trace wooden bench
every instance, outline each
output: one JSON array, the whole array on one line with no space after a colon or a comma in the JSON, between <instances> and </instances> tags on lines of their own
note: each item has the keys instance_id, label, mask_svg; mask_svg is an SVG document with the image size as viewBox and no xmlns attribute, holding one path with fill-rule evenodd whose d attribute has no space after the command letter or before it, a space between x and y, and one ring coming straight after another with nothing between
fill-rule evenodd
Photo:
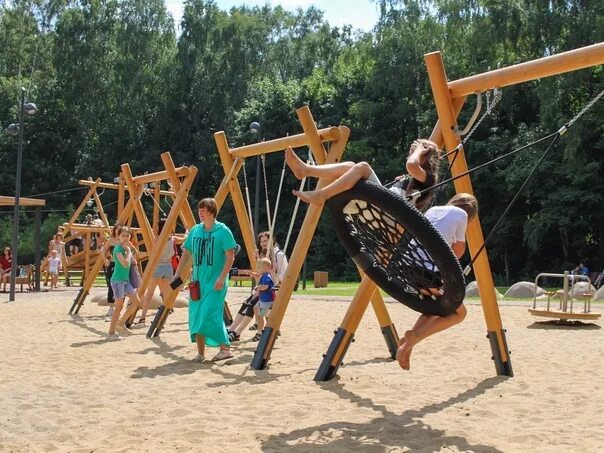
<instances>
[{"instance_id":1,"label":"wooden bench","mask_svg":"<svg viewBox=\"0 0 604 453\"><path fill-rule=\"evenodd\" d=\"M230 280L234 282L234 286L243 286L243 281L248 281L252 282L253 278L251 275L251 269L240 269L235 268L231 269Z\"/></svg>"},{"instance_id":2,"label":"wooden bench","mask_svg":"<svg viewBox=\"0 0 604 453\"><path fill-rule=\"evenodd\" d=\"M28 292L33 290L32 284L33 280L33 271L34 265L28 265L26 266L19 266L17 275L18 275L15 279L15 284L20 286L20 291L23 292L23 287L26 283ZM21 269L25 270L24 276L18 276L22 274Z\"/></svg>"}]
</instances>

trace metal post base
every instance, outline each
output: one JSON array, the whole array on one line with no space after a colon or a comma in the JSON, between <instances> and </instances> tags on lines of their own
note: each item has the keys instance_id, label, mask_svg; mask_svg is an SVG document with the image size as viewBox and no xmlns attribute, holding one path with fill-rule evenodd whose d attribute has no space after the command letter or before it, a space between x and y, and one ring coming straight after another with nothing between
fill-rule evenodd
<instances>
[{"instance_id":1,"label":"metal post base","mask_svg":"<svg viewBox=\"0 0 604 453\"><path fill-rule=\"evenodd\" d=\"M226 302L226 300L224 304L223 315L223 319L226 327L229 327L233 322L233 318L229 308Z\"/></svg>"},{"instance_id":2,"label":"metal post base","mask_svg":"<svg viewBox=\"0 0 604 453\"><path fill-rule=\"evenodd\" d=\"M506 376L513 377L513 371L510 357L509 356L510 352L508 348L507 343L505 332L505 329L501 329L501 334L506 352L507 352L508 360L504 362L502 359L502 352L499 347L499 344L496 333L495 331L488 331L487 336L490 342L491 348L493 354L492 359L494 360L497 374Z\"/></svg>"},{"instance_id":3,"label":"metal post base","mask_svg":"<svg viewBox=\"0 0 604 453\"><path fill-rule=\"evenodd\" d=\"M326 354L324 354L321 364L314 378L315 381L327 381L332 379L336 374L349 347L353 340L354 334L352 334L347 338L345 346L340 357L336 357L336 354L347 335L346 329L338 328L339 329L333 333L335 334L329 347ZM336 365L332 367L332 365L335 360Z\"/></svg>"},{"instance_id":4,"label":"metal post base","mask_svg":"<svg viewBox=\"0 0 604 453\"><path fill-rule=\"evenodd\" d=\"M87 297L88 293L84 288L81 288L78 293L69 311L69 314L78 314L80 309L83 304L84 299Z\"/></svg>"},{"instance_id":5,"label":"metal post base","mask_svg":"<svg viewBox=\"0 0 604 453\"><path fill-rule=\"evenodd\" d=\"M161 305L155 315L146 335L147 338L158 337L163 327L168 316L169 312L164 305Z\"/></svg>"},{"instance_id":6,"label":"metal post base","mask_svg":"<svg viewBox=\"0 0 604 453\"><path fill-rule=\"evenodd\" d=\"M272 335L273 331L273 327L265 327L262 333L261 338L259 342L253 358L251 364L251 369L261 370L266 369L268 361L276 339L276 335ZM266 359L264 356L266 351Z\"/></svg>"},{"instance_id":7,"label":"metal post base","mask_svg":"<svg viewBox=\"0 0 604 453\"><path fill-rule=\"evenodd\" d=\"M393 323L392 325L386 326L381 328L382 333L386 342L390 355L391 359L395 359L398 347L399 346L398 341L398 337L396 329Z\"/></svg>"}]
</instances>

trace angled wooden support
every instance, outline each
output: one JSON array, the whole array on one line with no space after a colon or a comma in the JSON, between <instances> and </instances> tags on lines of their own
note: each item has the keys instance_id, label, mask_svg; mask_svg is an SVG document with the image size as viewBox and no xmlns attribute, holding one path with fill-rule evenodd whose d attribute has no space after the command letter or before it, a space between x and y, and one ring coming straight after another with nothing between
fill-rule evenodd
<instances>
[{"instance_id":1,"label":"angled wooden support","mask_svg":"<svg viewBox=\"0 0 604 453\"><path fill-rule=\"evenodd\" d=\"M323 206L310 205L290 259L284 280L278 293L267 326L262 335L259 345L252 362L252 367L258 369L266 367L268 361L295 284L321 214ZM331 137L338 137L332 144L329 155L325 151L323 144L324 138L317 130L310 111L306 106L298 110L298 115L315 160L318 164L339 162L341 158L348 140L349 132L348 128L341 126L338 134L331 132ZM354 305L352 309L361 318L370 300L371 301L386 340L391 355L395 354L398 343L398 336L379 292L368 291L360 306ZM326 185L331 181L319 179L318 188ZM339 352L339 358L343 357L347 348L342 348ZM356 326L348 331L353 335ZM333 127L328 130L333 131Z\"/></svg>"},{"instance_id":2,"label":"angled wooden support","mask_svg":"<svg viewBox=\"0 0 604 453\"><path fill-rule=\"evenodd\" d=\"M175 194L180 191L181 185L177 169L175 166L170 153L165 151L161 156L162 161L166 169L167 179L170 183L173 189L173 193ZM179 215L185 227L190 230L197 222L190 205L187 202L179 212ZM197 170L195 167L195 172L197 175Z\"/></svg>"},{"instance_id":3,"label":"angled wooden support","mask_svg":"<svg viewBox=\"0 0 604 453\"><path fill-rule=\"evenodd\" d=\"M78 218L85 207L88 200L93 198L96 193L98 187L101 183L101 179L97 178L90 186L89 190L78 207L74 212L72 216L66 226L63 234L67 234L70 230L73 224L76 223Z\"/></svg>"},{"instance_id":4,"label":"angled wooden support","mask_svg":"<svg viewBox=\"0 0 604 453\"><path fill-rule=\"evenodd\" d=\"M121 169L126 183L129 196L132 201L135 215L145 243L148 252L155 239L150 223L142 205L143 183L136 183L131 171L129 164L122 164Z\"/></svg>"},{"instance_id":5,"label":"angled wooden support","mask_svg":"<svg viewBox=\"0 0 604 453\"><path fill-rule=\"evenodd\" d=\"M289 303L292 293L317 226L323 209L323 205L319 206L310 204L292 252L285 274L273 305L267 325L263 332L255 354L252 360L252 369L264 369L267 365L281 324ZM310 111L306 106L297 111L300 122L307 137L307 142L318 164L339 162L343 153L349 137L349 129L343 126L339 127L339 139L333 142L328 157ZM322 188L330 182L324 178L319 178L316 188Z\"/></svg>"},{"instance_id":6,"label":"angled wooden support","mask_svg":"<svg viewBox=\"0 0 604 453\"><path fill-rule=\"evenodd\" d=\"M240 163L235 164L235 160L230 152L226 136L223 132L216 132L214 137L222 165L225 172L226 184L230 193L238 222L240 226L247 254L250 260L250 267L255 273L257 269L255 260L252 259L255 253L256 248L254 234L251 225L252 224L245 206L243 195L237 177L236 168ZM220 189L216 199L220 211L226 197L225 191ZM221 183L221 187L226 187Z\"/></svg>"},{"instance_id":7,"label":"angled wooden support","mask_svg":"<svg viewBox=\"0 0 604 453\"><path fill-rule=\"evenodd\" d=\"M158 238L149 247L150 252L145 271L142 277L142 282L141 286L138 290L138 298L142 299L152 279L153 274L159 262L164 247L172 233L181 212L188 204L188 195L195 179L198 171L196 167L192 166L188 174L180 185L177 196L167 218L164 226ZM124 315L124 319L131 323L138 309L137 304L132 304L128 309Z\"/></svg>"}]
</instances>

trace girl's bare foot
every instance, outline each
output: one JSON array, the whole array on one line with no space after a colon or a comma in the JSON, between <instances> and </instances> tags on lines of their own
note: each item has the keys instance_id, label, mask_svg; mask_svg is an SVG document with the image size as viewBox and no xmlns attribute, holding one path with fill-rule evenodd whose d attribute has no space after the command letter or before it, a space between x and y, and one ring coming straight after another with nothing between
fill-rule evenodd
<instances>
[{"instance_id":1,"label":"girl's bare foot","mask_svg":"<svg viewBox=\"0 0 604 453\"><path fill-rule=\"evenodd\" d=\"M316 190L312 191L304 191L292 190L293 194L305 202L311 204L319 205L323 204L325 200L321 192Z\"/></svg>"},{"instance_id":2,"label":"girl's bare foot","mask_svg":"<svg viewBox=\"0 0 604 453\"><path fill-rule=\"evenodd\" d=\"M288 165L294 174L298 179L302 179L307 176L306 165L295 153L291 147L288 147L285 151L285 159Z\"/></svg>"},{"instance_id":3,"label":"girl's bare foot","mask_svg":"<svg viewBox=\"0 0 604 453\"><path fill-rule=\"evenodd\" d=\"M402 344L397 350L396 359L403 370L410 370L410 358L412 351L413 347L418 341L417 337L414 331L409 330L405 334L402 340Z\"/></svg>"}]
</instances>

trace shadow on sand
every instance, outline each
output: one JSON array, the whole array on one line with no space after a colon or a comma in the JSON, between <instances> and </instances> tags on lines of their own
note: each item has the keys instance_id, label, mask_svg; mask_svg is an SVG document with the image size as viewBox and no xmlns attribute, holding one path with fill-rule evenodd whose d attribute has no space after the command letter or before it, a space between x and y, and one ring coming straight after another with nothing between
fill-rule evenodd
<instances>
[{"instance_id":1,"label":"shadow on sand","mask_svg":"<svg viewBox=\"0 0 604 453\"><path fill-rule=\"evenodd\" d=\"M338 421L296 430L269 437L263 442L262 451L314 452L343 451L383 452L393 448L399 448L405 451L421 451L429 452L450 449L456 451L469 451L485 453L497 453L502 451L492 446L477 444L471 444L464 437L447 435L445 431L432 428L421 420L427 414L439 412L456 404L462 403L477 397L505 381L508 377L498 376L483 380L474 387L444 401L428 405L418 410L408 410L399 415L390 411L384 406L373 403L370 399L361 397L346 389L336 380L318 383L323 389L335 393L340 399L345 399L360 407L373 409L383 415L367 423L354 423L343 421Z\"/></svg>"}]
</instances>

